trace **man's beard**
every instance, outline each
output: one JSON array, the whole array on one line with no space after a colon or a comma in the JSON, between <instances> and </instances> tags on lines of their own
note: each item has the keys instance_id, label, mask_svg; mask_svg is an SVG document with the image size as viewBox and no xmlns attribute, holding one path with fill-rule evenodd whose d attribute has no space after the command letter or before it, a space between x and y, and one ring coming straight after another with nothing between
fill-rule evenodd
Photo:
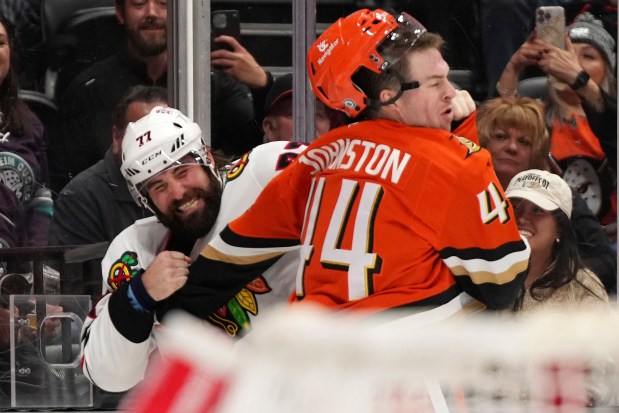
<instances>
[{"instance_id":1,"label":"man's beard","mask_svg":"<svg viewBox=\"0 0 619 413\"><path fill-rule=\"evenodd\" d=\"M155 210L157 216L161 223L171 230L173 233L188 239L197 239L207 235L212 228L217 218L220 208L222 192L221 186L212 179L208 192L200 188L195 188L187 192L183 199L172 202L169 209L170 212L165 214L159 210ZM190 200L195 198L200 199L204 202L204 209L194 212L190 215L186 217L181 217L175 213L177 208Z\"/></svg>"},{"instance_id":2,"label":"man's beard","mask_svg":"<svg viewBox=\"0 0 619 413\"><path fill-rule=\"evenodd\" d=\"M129 41L143 57L153 57L159 55L167 50L167 36L166 23L155 20L149 20L141 22L136 30L127 28L126 31ZM148 37L149 38L143 36L141 30L145 30L147 29L164 29L165 36L164 36L162 41Z\"/></svg>"}]
</instances>

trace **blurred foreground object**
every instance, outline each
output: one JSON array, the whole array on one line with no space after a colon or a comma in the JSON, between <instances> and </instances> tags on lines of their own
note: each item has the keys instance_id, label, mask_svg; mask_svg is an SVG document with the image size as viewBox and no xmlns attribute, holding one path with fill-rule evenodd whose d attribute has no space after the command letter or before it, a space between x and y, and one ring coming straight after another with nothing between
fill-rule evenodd
<instances>
[{"instance_id":1,"label":"blurred foreground object","mask_svg":"<svg viewBox=\"0 0 619 413\"><path fill-rule=\"evenodd\" d=\"M608 325L619 325L617 312L545 312L519 322L505 316L459 319L432 325L392 323L383 318L374 318L370 321L300 308L287 308L271 315L271 321L236 344L194 319L178 315L168 323L162 333L161 345L163 360L151 373L151 378L133 391L125 401L123 410L142 412L328 412L474 412L478 411L541 412L581 412L589 402L586 392L586 384L595 381L601 384L600 392L608 397L607 402L614 405L618 389L619 328L608 329Z\"/></svg>"}]
</instances>

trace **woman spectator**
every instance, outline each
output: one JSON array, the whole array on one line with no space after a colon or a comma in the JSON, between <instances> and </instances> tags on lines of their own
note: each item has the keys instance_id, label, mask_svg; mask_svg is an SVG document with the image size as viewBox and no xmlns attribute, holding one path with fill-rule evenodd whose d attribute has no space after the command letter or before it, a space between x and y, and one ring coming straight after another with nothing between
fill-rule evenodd
<instances>
[{"instance_id":1,"label":"woman spectator","mask_svg":"<svg viewBox=\"0 0 619 413\"><path fill-rule=\"evenodd\" d=\"M546 122L551 131L551 146L550 151L555 162L553 166L569 183L583 193L591 210L606 224L615 221L616 211L612 201L616 197L612 170L616 164L617 138L617 108L616 104L615 43L613 38L603 27L601 22L587 12L576 18L574 23L567 28L565 51L532 36L512 55L497 84L497 90L501 96L513 95L516 91L517 81L522 70L529 66L536 65L548 75L548 89L546 99Z\"/></svg>"},{"instance_id":2,"label":"woman spectator","mask_svg":"<svg viewBox=\"0 0 619 413\"><path fill-rule=\"evenodd\" d=\"M528 169L548 169L549 136L545 124L542 106L531 98L510 96L488 100L477 110L477 132L480 145L488 150L491 154L495 171L503 188L507 188L509 183L515 175ZM571 219L576 235L577 247L585 265L601 279L609 292L616 291L616 256L597 219L590 210L580 194L573 190L573 205Z\"/></svg>"},{"instance_id":3,"label":"woman spectator","mask_svg":"<svg viewBox=\"0 0 619 413\"><path fill-rule=\"evenodd\" d=\"M512 179L505 193L513 205L520 234L528 240L531 250L528 275L524 283L525 289L514 305L514 310L525 315L543 309L596 309L609 310L608 297L600 280L583 266L579 258L575 235L572 229L570 218L572 210L572 193L566 182L560 176L544 171L533 169L521 172ZM612 401L614 388L604 376L605 362L595 362L589 366L587 379L588 406L607 405Z\"/></svg>"},{"instance_id":4,"label":"woman spectator","mask_svg":"<svg viewBox=\"0 0 619 413\"><path fill-rule=\"evenodd\" d=\"M590 271L583 267L579 257L575 235L573 231L570 219L572 211L572 193L566 182L560 177L547 171L532 169L518 173L511 181L506 190L506 195L513 204L517 223L521 235L527 238L531 247L531 255L528 274L525 280L525 290L521 300L516 304L516 308L522 311L528 311L543 305L560 302L579 305L585 302L593 302L608 301L608 297L600 280Z\"/></svg>"},{"instance_id":5,"label":"woman spectator","mask_svg":"<svg viewBox=\"0 0 619 413\"><path fill-rule=\"evenodd\" d=\"M47 160L46 156L47 140L43 124L18 96L19 85L18 81L17 56L15 52L13 27L4 17L0 17L0 184L9 189L17 197L22 209L15 225L16 235L16 245L9 246L47 246L47 234L53 208L50 191L45 188L48 178ZM0 212L7 207L5 196L0 201Z\"/></svg>"},{"instance_id":6,"label":"woman spectator","mask_svg":"<svg viewBox=\"0 0 619 413\"><path fill-rule=\"evenodd\" d=\"M488 150L492 156L494 169L504 189L516 174L526 169L547 169L547 163L549 148L549 140L548 133L543 116L543 107L533 99L525 97L508 97L488 100L478 109L477 118L477 132L480 145Z\"/></svg>"}]
</instances>

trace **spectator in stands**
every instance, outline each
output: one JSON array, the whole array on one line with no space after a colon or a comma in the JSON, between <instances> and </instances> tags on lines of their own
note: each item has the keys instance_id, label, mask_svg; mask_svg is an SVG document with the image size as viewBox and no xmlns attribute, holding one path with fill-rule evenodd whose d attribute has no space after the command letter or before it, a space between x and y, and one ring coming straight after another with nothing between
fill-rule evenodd
<instances>
[{"instance_id":1,"label":"spectator in stands","mask_svg":"<svg viewBox=\"0 0 619 413\"><path fill-rule=\"evenodd\" d=\"M543 115L543 107L533 99L526 97L512 97L489 99L477 111L477 127L480 145L488 150L492 156L493 166L501 184L505 189L516 174L529 169L548 169L549 138ZM616 291L616 256L598 220L590 210L580 194L573 189L573 205L571 217L572 225L575 231L579 253L586 266L602 280L607 291L612 292Z\"/></svg>"},{"instance_id":2,"label":"spectator in stands","mask_svg":"<svg viewBox=\"0 0 619 413\"><path fill-rule=\"evenodd\" d=\"M530 169L548 169L549 136L544 119L543 107L532 98L524 97L506 97L492 99L483 103L477 112L477 132L480 145L485 148L491 153L495 172L503 188L507 187L512 178L519 172Z\"/></svg>"},{"instance_id":3,"label":"spectator in stands","mask_svg":"<svg viewBox=\"0 0 619 413\"><path fill-rule=\"evenodd\" d=\"M22 209L21 204L15 193L4 184L0 184L0 248L9 248L18 246L19 237L18 236L17 225L20 220ZM4 266L0 262L0 273L2 274L6 273Z\"/></svg>"},{"instance_id":4,"label":"spectator in stands","mask_svg":"<svg viewBox=\"0 0 619 413\"><path fill-rule=\"evenodd\" d=\"M462 310L468 303L497 309L511 307L523 285L528 259L528 245L519 236L509 204L500 201L504 195L493 171L489 154L479 146L450 132L456 91L448 79L449 67L441 55L442 38L426 29L406 13L396 17L383 10L359 10L331 25L312 45L308 54L309 77L312 88L322 102L355 118L363 110L369 119L333 129L311 143L301 155L263 190L251 208L214 238L191 265L188 282L160 307L180 308L205 319L218 302L213 293L213 282L218 279L246 281L261 273L286 252L299 248L304 265L299 268L295 300L316 303L337 310L361 310L370 314L398 308L412 321L423 306L444 315ZM494 208L489 211L490 199L495 199Z\"/></svg>"},{"instance_id":5,"label":"spectator in stands","mask_svg":"<svg viewBox=\"0 0 619 413\"><path fill-rule=\"evenodd\" d=\"M103 158L111 140L112 132L112 112L115 105L131 86L140 84L166 87L168 62L167 39L167 4L158 0L149 0L141 2L116 0L116 11L119 22L124 26L126 34L126 47L114 55L91 66L73 80L59 100L59 120L49 152L51 169L54 173L64 174L67 180ZM212 119L212 130L211 143L214 148L223 150L227 154L242 154L261 142L261 132L254 119L251 95L247 87L217 70L213 70L211 77Z\"/></svg>"},{"instance_id":6,"label":"spectator in stands","mask_svg":"<svg viewBox=\"0 0 619 413\"><path fill-rule=\"evenodd\" d=\"M49 245L75 245L88 244L106 241L110 242L124 229L137 220L151 215L152 213L135 202L129 191L120 169L122 163L121 150L122 141L127 125L148 114L154 106L167 106L167 91L161 87L137 85L131 88L115 108L112 143L106 152L105 157L94 165L76 176L60 193L55 203L55 212L50 228Z\"/></svg>"},{"instance_id":7,"label":"spectator in stands","mask_svg":"<svg viewBox=\"0 0 619 413\"><path fill-rule=\"evenodd\" d=\"M613 200L616 196L616 187L614 181L617 145L617 119L615 57L615 41L598 20L586 13L579 16L567 30L565 51L538 39L531 38L513 55L502 74L498 86L499 93L504 96L514 94L520 71L526 67L536 65L548 75L548 96L546 100L546 120L551 132L551 144L552 166L571 186L579 188L590 208L605 226L616 221L616 208Z\"/></svg>"},{"instance_id":8,"label":"spectator in stands","mask_svg":"<svg viewBox=\"0 0 619 413\"><path fill-rule=\"evenodd\" d=\"M9 23L15 28L15 46L23 61L29 63L21 65L18 69L20 76L20 84L22 88L33 90L42 91L43 87L43 80L45 68L43 38L41 23L41 14L42 0L0 0L0 15L4 16Z\"/></svg>"},{"instance_id":9,"label":"spectator in stands","mask_svg":"<svg viewBox=\"0 0 619 413\"><path fill-rule=\"evenodd\" d=\"M608 309L608 296L599 278L583 266L579 256L576 239L570 219L572 208L572 192L566 182L559 176L546 171L531 169L519 173L512 180L506 190L506 194L514 206L518 228L521 234L526 237L531 247L529 270L524 284L525 288L513 309L525 315L543 309L576 309L593 308ZM588 406L608 405L614 395L615 387L604 381L604 364L597 366L597 362L590 366L587 377Z\"/></svg>"},{"instance_id":10,"label":"spectator in stands","mask_svg":"<svg viewBox=\"0 0 619 413\"><path fill-rule=\"evenodd\" d=\"M292 140L294 136L293 133L294 120L292 111L293 107L292 97L293 79L292 74L286 74L278 77L274 82L265 99L264 110L265 116L262 122L262 127L264 131L264 142L279 140ZM315 127L316 137L320 136L332 128L332 121L335 127L337 113L333 113L321 102L316 100L315 113Z\"/></svg>"},{"instance_id":11,"label":"spectator in stands","mask_svg":"<svg viewBox=\"0 0 619 413\"><path fill-rule=\"evenodd\" d=\"M53 206L50 192L45 186L48 180L48 170L46 154L47 138L43 124L38 118L18 96L19 86L17 69L18 54L14 46L15 42L13 28L7 20L0 16L0 183L11 191L14 195L0 198L0 211L9 216L8 210L15 212L15 197L22 208L15 223L15 246L36 246L47 245L47 232L53 211Z\"/></svg>"},{"instance_id":12,"label":"spectator in stands","mask_svg":"<svg viewBox=\"0 0 619 413\"><path fill-rule=\"evenodd\" d=\"M616 37L617 25L617 0L611 0L591 1L583 0L480 0L479 10L480 16L479 25L484 58L484 70L487 83L487 94L489 98L497 96L497 83L511 56L525 41L533 29L535 22L535 9L540 6L563 6L566 11L566 21L570 21L577 15L587 11L603 21L607 31ZM535 68L526 71L520 75L526 77L535 76L537 72Z\"/></svg>"},{"instance_id":13,"label":"spectator in stands","mask_svg":"<svg viewBox=\"0 0 619 413\"><path fill-rule=\"evenodd\" d=\"M570 219L572 211L572 193L566 182L558 175L545 171L533 169L521 172L514 177L506 189L506 194L513 204L520 233L526 237L531 247L531 255L529 269L525 282L525 291L515 308L521 311L529 311L540 306L560 302L571 304L581 304L590 300L596 302L609 300L600 279L584 267L580 259L575 235L573 231Z\"/></svg>"},{"instance_id":14,"label":"spectator in stands","mask_svg":"<svg viewBox=\"0 0 619 413\"><path fill-rule=\"evenodd\" d=\"M233 37L225 35L221 35L212 40L217 44L224 44L226 47L221 47L216 50L211 51L211 64L214 68L244 84L249 87L253 99L255 119L260 125L265 115L263 104L269 91L273 84L273 75L262 67L255 59L253 55L246 49Z\"/></svg>"}]
</instances>

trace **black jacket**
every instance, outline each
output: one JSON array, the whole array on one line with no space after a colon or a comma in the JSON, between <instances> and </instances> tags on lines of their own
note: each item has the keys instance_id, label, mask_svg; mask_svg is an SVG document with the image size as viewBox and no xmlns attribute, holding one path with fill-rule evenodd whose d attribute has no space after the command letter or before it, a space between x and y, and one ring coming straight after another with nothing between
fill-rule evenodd
<instances>
[{"instance_id":1,"label":"black jacket","mask_svg":"<svg viewBox=\"0 0 619 413\"><path fill-rule=\"evenodd\" d=\"M81 245L107 241L111 242L119 233L138 219L152 215L149 211L138 206L130 195L127 185L110 150L105 153L105 158L75 177L60 193L55 203L55 212L50 226L49 239L49 245Z\"/></svg>"}]
</instances>

